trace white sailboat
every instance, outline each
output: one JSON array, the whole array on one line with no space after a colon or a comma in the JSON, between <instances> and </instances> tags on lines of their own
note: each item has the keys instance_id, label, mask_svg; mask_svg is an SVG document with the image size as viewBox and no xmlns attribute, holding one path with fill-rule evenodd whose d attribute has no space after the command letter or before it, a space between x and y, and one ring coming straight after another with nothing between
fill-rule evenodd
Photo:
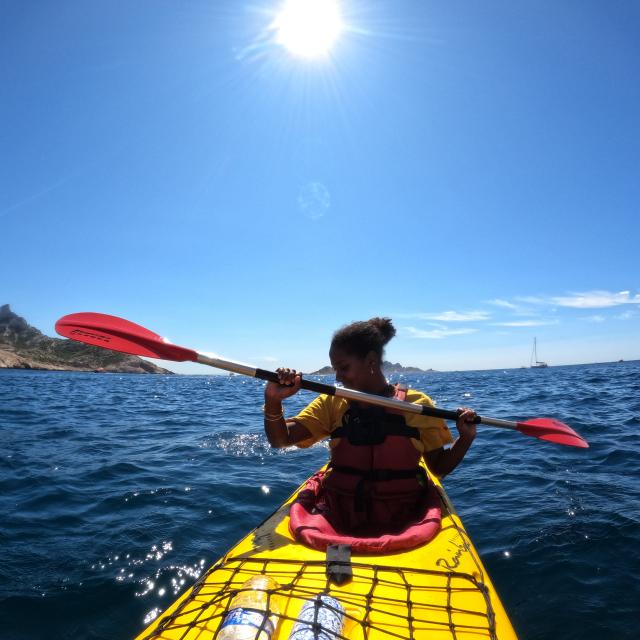
<instances>
[{"instance_id":1,"label":"white sailboat","mask_svg":"<svg viewBox=\"0 0 640 640\"><path fill-rule=\"evenodd\" d=\"M538 360L537 351L537 338L534 337L533 348L531 357L530 368L546 368L549 366L546 362Z\"/></svg>"}]
</instances>

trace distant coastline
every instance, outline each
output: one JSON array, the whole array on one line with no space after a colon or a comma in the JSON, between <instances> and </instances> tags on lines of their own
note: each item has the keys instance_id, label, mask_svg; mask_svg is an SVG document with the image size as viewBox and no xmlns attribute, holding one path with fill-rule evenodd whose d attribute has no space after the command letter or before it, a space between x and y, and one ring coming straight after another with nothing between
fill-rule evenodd
<instances>
[{"instance_id":1,"label":"distant coastline","mask_svg":"<svg viewBox=\"0 0 640 640\"><path fill-rule=\"evenodd\" d=\"M0 306L0 368L11 369L24 369L50 371L70 371L130 373L172 374L172 372L136 356L118 353L69 340L48 337L32 326L23 318L12 311L9 304Z\"/></svg>"},{"instance_id":2,"label":"distant coastline","mask_svg":"<svg viewBox=\"0 0 640 640\"><path fill-rule=\"evenodd\" d=\"M487 369L447 369L443 370L427 369L425 370L412 367L407 367L400 370L393 370L385 369L384 372L388 375L394 373L440 373L445 374L465 372L471 373L476 372L507 371L521 371L530 370L529 366L511 366L507 367L495 367ZM550 370L554 369L576 367L604 364L627 364L640 362L640 358L633 358L629 359L621 359L606 361L587 362L556 364L547 368ZM307 375L335 375L334 370L329 366L325 366L318 370L310 373ZM533 371L538 371L534 368Z\"/></svg>"},{"instance_id":3,"label":"distant coastline","mask_svg":"<svg viewBox=\"0 0 640 640\"><path fill-rule=\"evenodd\" d=\"M403 373L437 373L437 371L433 369L422 369L412 366L404 366L399 363L392 363L388 361L383 361L382 368L384 373L388 375L390 374ZM334 375L334 370L329 364L311 373L311 375Z\"/></svg>"}]
</instances>

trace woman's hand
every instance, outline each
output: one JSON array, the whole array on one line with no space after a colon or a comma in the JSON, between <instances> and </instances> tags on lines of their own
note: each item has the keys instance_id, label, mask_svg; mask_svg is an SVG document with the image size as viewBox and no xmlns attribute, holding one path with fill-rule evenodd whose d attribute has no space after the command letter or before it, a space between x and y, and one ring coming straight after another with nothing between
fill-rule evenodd
<instances>
[{"instance_id":1,"label":"woman's hand","mask_svg":"<svg viewBox=\"0 0 640 640\"><path fill-rule=\"evenodd\" d=\"M456 423L459 436L450 448L446 449L443 447L429 451L424 454L424 458L430 470L441 478L452 472L462 460L466 454L476 436L477 426L473 421L476 416L476 412L469 408L459 408Z\"/></svg>"},{"instance_id":2,"label":"woman's hand","mask_svg":"<svg viewBox=\"0 0 640 640\"><path fill-rule=\"evenodd\" d=\"M293 395L299 391L301 387L302 374L293 369L283 368L278 368L276 372L279 378L279 383L268 382L265 389L265 401L279 402Z\"/></svg>"},{"instance_id":3,"label":"woman's hand","mask_svg":"<svg viewBox=\"0 0 640 640\"><path fill-rule=\"evenodd\" d=\"M458 409L458 417L456 421L456 425L459 435L462 440L470 443L475 439L477 432L477 426L474 420L477 415L475 411L469 408L464 407Z\"/></svg>"}]
</instances>

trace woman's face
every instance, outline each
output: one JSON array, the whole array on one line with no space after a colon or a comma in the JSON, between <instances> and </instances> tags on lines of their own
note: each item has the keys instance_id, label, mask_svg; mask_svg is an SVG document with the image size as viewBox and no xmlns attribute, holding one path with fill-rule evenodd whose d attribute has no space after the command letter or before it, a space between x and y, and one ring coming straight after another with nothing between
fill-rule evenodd
<instances>
[{"instance_id":1,"label":"woman's face","mask_svg":"<svg viewBox=\"0 0 640 640\"><path fill-rule=\"evenodd\" d=\"M334 348L329 352L331 364L336 373L336 381L348 388L360 391L368 391L373 379L372 372L372 368L375 372L375 365L371 354L363 358L347 353L338 348Z\"/></svg>"}]
</instances>

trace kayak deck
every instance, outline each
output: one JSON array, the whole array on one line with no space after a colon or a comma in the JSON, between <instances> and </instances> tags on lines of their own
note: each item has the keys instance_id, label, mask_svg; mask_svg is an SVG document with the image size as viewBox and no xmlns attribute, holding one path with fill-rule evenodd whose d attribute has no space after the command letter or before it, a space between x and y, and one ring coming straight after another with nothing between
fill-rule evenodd
<instances>
[{"instance_id":1,"label":"kayak deck","mask_svg":"<svg viewBox=\"0 0 640 640\"><path fill-rule=\"evenodd\" d=\"M339 600L345 610L345 623L341 635L326 636L348 640L427 640L450 639L465 640L486 638L500 640L516 638L514 630L474 547L439 482L433 478L442 501L442 528L435 538L419 548L382 555L352 555L351 560L353 579L339 586L327 576L326 553L297 544L288 530L288 509L293 496L198 579L195 585L183 595L139 636L137 640L213 640L234 596L240 591L246 580L255 575L265 574L275 579L280 587L267 593L279 620L272 640L287 640L303 604L321 592Z\"/></svg>"}]
</instances>

